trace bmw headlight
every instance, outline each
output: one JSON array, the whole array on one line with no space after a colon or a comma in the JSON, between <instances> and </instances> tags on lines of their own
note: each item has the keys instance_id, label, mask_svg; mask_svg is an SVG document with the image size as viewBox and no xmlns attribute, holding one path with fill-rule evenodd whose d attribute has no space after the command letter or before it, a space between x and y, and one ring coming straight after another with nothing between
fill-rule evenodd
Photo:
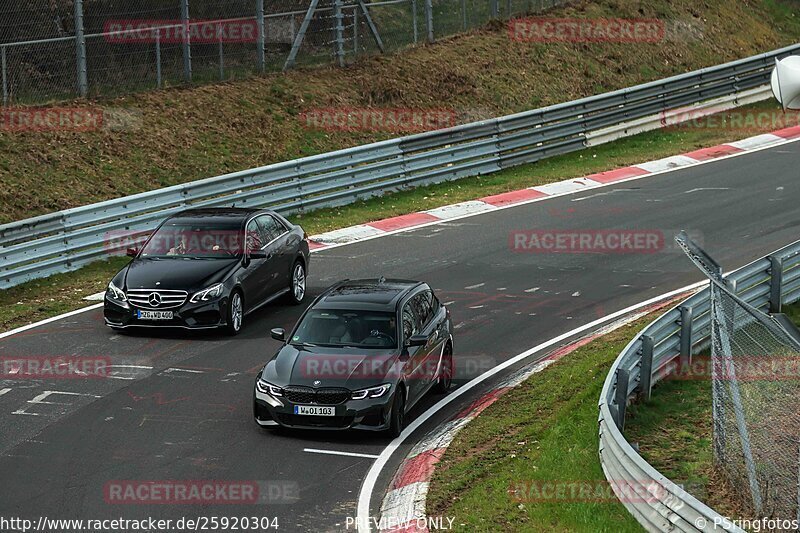
<instances>
[{"instance_id":1,"label":"bmw headlight","mask_svg":"<svg viewBox=\"0 0 800 533\"><path fill-rule=\"evenodd\" d=\"M378 398L382 396L388 392L391 388L391 384L383 384L378 386L370 388L363 389L352 392L351 398L356 400L368 398Z\"/></svg>"},{"instance_id":2,"label":"bmw headlight","mask_svg":"<svg viewBox=\"0 0 800 533\"><path fill-rule=\"evenodd\" d=\"M190 300L191 303L197 303L203 301L209 301L217 298L221 296L223 292L223 284L219 283L205 289L194 294Z\"/></svg>"},{"instance_id":3,"label":"bmw headlight","mask_svg":"<svg viewBox=\"0 0 800 533\"><path fill-rule=\"evenodd\" d=\"M259 391L263 393L268 394L274 397L279 397L283 396L283 390L279 387L273 385L263 380L259 379L256 385Z\"/></svg>"},{"instance_id":4,"label":"bmw headlight","mask_svg":"<svg viewBox=\"0 0 800 533\"><path fill-rule=\"evenodd\" d=\"M107 288L106 295L107 298L123 306L128 307L126 296L124 292L113 284L113 282L110 282Z\"/></svg>"}]
</instances>

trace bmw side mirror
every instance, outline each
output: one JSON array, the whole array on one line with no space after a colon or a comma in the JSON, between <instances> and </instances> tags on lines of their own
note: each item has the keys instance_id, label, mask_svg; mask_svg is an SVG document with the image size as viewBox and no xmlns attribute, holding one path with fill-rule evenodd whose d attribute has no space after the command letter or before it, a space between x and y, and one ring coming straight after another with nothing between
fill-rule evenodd
<instances>
[{"instance_id":1,"label":"bmw side mirror","mask_svg":"<svg viewBox=\"0 0 800 533\"><path fill-rule=\"evenodd\" d=\"M424 335L414 335L408 339L406 343L407 347L416 347L425 346L428 341L428 337Z\"/></svg>"},{"instance_id":2,"label":"bmw side mirror","mask_svg":"<svg viewBox=\"0 0 800 533\"><path fill-rule=\"evenodd\" d=\"M271 337L276 340L283 342L285 342L285 330L282 328L275 328L271 330Z\"/></svg>"},{"instance_id":3,"label":"bmw side mirror","mask_svg":"<svg viewBox=\"0 0 800 533\"><path fill-rule=\"evenodd\" d=\"M127 248L126 253L127 256L130 257L136 257L138 254L139 250L135 248Z\"/></svg>"}]
</instances>

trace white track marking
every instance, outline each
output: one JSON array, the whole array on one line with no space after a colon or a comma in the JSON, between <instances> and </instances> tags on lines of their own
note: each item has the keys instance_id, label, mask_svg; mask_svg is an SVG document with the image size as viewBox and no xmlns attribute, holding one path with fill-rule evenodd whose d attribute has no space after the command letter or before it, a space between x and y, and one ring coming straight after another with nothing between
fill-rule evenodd
<instances>
[{"instance_id":1,"label":"white track marking","mask_svg":"<svg viewBox=\"0 0 800 533\"><path fill-rule=\"evenodd\" d=\"M304 452L321 454L343 456L357 457L362 458L376 459L380 456L377 455L360 453L318 449L308 448L303 449Z\"/></svg>"},{"instance_id":2,"label":"white track marking","mask_svg":"<svg viewBox=\"0 0 800 533\"><path fill-rule=\"evenodd\" d=\"M485 285L485 283L480 283L475 285L467 286L465 288L466 290L470 290L475 289L481 287Z\"/></svg>"},{"instance_id":3,"label":"white track marking","mask_svg":"<svg viewBox=\"0 0 800 533\"><path fill-rule=\"evenodd\" d=\"M426 211L425 213L443 220L451 220L499 209L497 206L491 205L479 200L474 200L440 207Z\"/></svg>"},{"instance_id":4,"label":"white track marking","mask_svg":"<svg viewBox=\"0 0 800 533\"><path fill-rule=\"evenodd\" d=\"M698 161L690 157L683 155L676 155L650 162L634 165L632 166L651 172L657 172L694 165L698 163Z\"/></svg>"},{"instance_id":5,"label":"white track marking","mask_svg":"<svg viewBox=\"0 0 800 533\"><path fill-rule=\"evenodd\" d=\"M329 243L338 244L347 243L382 234L383 231L368 225L357 225L324 233L313 237L313 240L322 243Z\"/></svg>"},{"instance_id":6,"label":"white track marking","mask_svg":"<svg viewBox=\"0 0 800 533\"><path fill-rule=\"evenodd\" d=\"M50 401L44 401L54 395L78 396L99 399L103 397L91 394L59 391L44 391L44 392L25 403L35 405L54 405L67 406L74 405L71 403L66 403ZM38 413L26 412L27 406L10 413L16 415L43 416L48 416Z\"/></svg>"},{"instance_id":7,"label":"white track marking","mask_svg":"<svg viewBox=\"0 0 800 533\"><path fill-rule=\"evenodd\" d=\"M784 144L780 141L786 140L778 136L768 133L733 142L725 143L730 146L744 150L763 149L775 145Z\"/></svg>"},{"instance_id":8,"label":"white track marking","mask_svg":"<svg viewBox=\"0 0 800 533\"><path fill-rule=\"evenodd\" d=\"M371 498L379 475L391 457L404 441L435 414L443 408L484 381L511 366L533 355L562 341L620 317L668 298L705 286L708 282L699 282L669 292L603 317L553 338L505 361L473 379L429 408L404 429L401 435L391 441L381 453L370 469L360 489L357 510L357 521L359 533L370 533L371 529L368 521L370 516Z\"/></svg>"},{"instance_id":9,"label":"white track marking","mask_svg":"<svg viewBox=\"0 0 800 533\"><path fill-rule=\"evenodd\" d=\"M532 187L530 189L549 195L554 195L575 192L601 186L604 184L587 178L580 178L578 179L572 179L544 185Z\"/></svg>"},{"instance_id":10,"label":"white track marking","mask_svg":"<svg viewBox=\"0 0 800 533\"><path fill-rule=\"evenodd\" d=\"M2 396L5 394L6 394L12 390L11 388L3 388L5 389L0 389L0 396Z\"/></svg>"}]
</instances>

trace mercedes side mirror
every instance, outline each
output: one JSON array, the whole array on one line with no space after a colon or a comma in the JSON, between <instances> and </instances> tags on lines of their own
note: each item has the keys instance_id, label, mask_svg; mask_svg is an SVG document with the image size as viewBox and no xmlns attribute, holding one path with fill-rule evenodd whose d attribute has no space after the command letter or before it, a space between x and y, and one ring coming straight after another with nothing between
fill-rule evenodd
<instances>
[{"instance_id":1,"label":"mercedes side mirror","mask_svg":"<svg viewBox=\"0 0 800 533\"><path fill-rule=\"evenodd\" d=\"M276 340L283 342L285 342L285 330L282 328L275 328L271 330L271 337Z\"/></svg>"},{"instance_id":2,"label":"mercedes side mirror","mask_svg":"<svg viewBox=\"0 0 800 533\"><path fill-rule=\"evenodd\" d=\"M424 335L413 335L406 341L406 346L411 347L416 347L425 346L428 341L428 337Z\"/></svg>"}]
</instances>

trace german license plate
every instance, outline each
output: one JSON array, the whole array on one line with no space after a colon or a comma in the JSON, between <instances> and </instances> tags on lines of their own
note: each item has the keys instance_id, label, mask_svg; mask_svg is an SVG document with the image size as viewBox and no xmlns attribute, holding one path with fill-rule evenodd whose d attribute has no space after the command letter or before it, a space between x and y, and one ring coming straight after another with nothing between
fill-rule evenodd
<instances>
[{"instance_id":1,"label":"german license plate","mask_svg":"<svg viewBox=\"0 0 800 533\"><path fill-rule=\"evenodd\" d=\"M310 406L302 405L294 405L294 414L297 415L325 416L335 416L335 408L333 407Z\"/></svg>"},{"instance_id":2,"label":"german license plate","mask_svg":"<svg viewBox=\"0 0 800 533\"><path fill-rule=\"evenodd\" d=\"M152 320L156 321L163 320L173 320L173 311L151 311L137 310L137 318L141 320Z\"/></svg>"}]
</instances>

